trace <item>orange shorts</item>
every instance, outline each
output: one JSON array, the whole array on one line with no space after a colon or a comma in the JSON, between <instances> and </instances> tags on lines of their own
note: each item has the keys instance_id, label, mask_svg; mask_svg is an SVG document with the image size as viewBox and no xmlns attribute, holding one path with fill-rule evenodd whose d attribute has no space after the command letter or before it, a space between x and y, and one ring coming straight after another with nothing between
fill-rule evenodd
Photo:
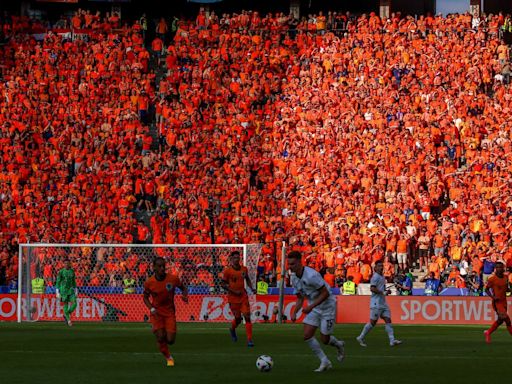
<instances>
[{"instance_id":1,"label":"orange shorts","mask_svg":"<svg viewBox=\"0 0 512 384\"><path fill-rule=\"evenodd\" d=\"M156 314L155 315L151 315L150 318L152 325L153 332L157 332L156 331L161 329L165 329L167 333L176 333L176 319L175 314L173 314L169 316L163 316Z\"/></svg>"},{"instance_id":2,"label":"orange shorts","mask_svg":"<svg viewBox=\"0 0 512 384\"><path fill-rule=\"evenodd\" d=\"M501 313L507 314L507 303L502 301L496 301L498 302L493 302L493 307L494 309L498 314Z\"/></svg>"},{"instance_id":3,"label":"orange shorts","mask_svg":"<svg viewBox=\"0 0 512 384\"><path fill-rule=\"evenodd\" d=\"M250 307L249 302L247 297L240 302L236 303L229 302L229 304L231 311L235 317L239 317L241 313L242 314L245 314L250 313Z\"/></svg>"}]
</instances>

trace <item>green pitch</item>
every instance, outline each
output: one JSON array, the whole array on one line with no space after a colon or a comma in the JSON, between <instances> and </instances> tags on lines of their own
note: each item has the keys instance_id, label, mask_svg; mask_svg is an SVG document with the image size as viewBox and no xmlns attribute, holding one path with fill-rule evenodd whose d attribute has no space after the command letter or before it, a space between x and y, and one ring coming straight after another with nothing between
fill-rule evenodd
<instances>
[{"instance_id":1,"label":"green pitch","mask_svg":"<svg viewBox=\"0 0 512 384\"><path fill-rule=\"evenodd\" d=\"M311 372L319 363L302 340L302 329L300 325L282 325L256 324L254 328L255 348L250 349L245 346L244 327L239 328L239 343L233 343L228 335L227 324L179 324L177 344L170 349L176 362L175 368L166 368L148 324L99 324L75 323L72 329L60 323L36 323L26 324L0 323L0 377L2 383L49 383L54 384L105 383L109 384L148 383L182 383L186 384L201 383L288 383L292 384L309 383L329 384L340 383L466 383L503 381L512 364L512 337L502 328L493 335L493 345L485 344L482 333L484 326L395 326L395 335L404 341L403 345L390 348L383 326L378 326L367 338L368 348L361 348L354 339L362 327L358 325L336 326L335 335L346 341L346 359L342 365L336 362L333 347L323 347L335 366L333 370L320 374ZM255 367L256 358L262 354L269 354L274 360L274 369L269 373L259 373Z\"/></svg>"}]
</instances>

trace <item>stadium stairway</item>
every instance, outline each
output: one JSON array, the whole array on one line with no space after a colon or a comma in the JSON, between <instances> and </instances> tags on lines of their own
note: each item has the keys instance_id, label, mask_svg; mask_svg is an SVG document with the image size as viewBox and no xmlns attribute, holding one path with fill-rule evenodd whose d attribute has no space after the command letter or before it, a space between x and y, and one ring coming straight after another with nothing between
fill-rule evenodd
<instances>
[{"instance_id":1,"label":"stadium stairway","mask_svg":"<svg viewBox=\"0 0 512 384\"><path fill-rule=\"evenodd\" d=\"M149 113L149 130L150 134L153 139L151 146L151 151L155 152L159 151L159 134L157 125L155 119L155 107L151 105ZM166 74L166 68L161 64L166 62L163 60L159 60L154 56L152 56L149 62L149 66L150 70L154 70L156 75L155 82L157 87L161 80ZM139 211L139 210L134 209L133 214L134 212L135 217L138 222L143 222L150 229L150 220L154 212L148 212L144 209ZM133 235L136 240L137 237L137 231L135 230ZM152 243L152 238L150 233L149 243Z\"/></svg>"},{"instance_id":2,"label":"stadium stairway","mask_svg":"<svg viewBox=\"0 0 512 384\"><path fill-rule=\"evenodd\" d=\"M155 58L150 61L150 69L154 70L156 75L155 80L156 88L158 91L158 87L162 78L166 76L167 70L165 64L165 57L164 55L159 59ZM152 108L150 130L150 135L152 136L153 140L151 147L151 151L159 151L159 133L155 118L154 108Z\"/></svg>"}]
</instances>

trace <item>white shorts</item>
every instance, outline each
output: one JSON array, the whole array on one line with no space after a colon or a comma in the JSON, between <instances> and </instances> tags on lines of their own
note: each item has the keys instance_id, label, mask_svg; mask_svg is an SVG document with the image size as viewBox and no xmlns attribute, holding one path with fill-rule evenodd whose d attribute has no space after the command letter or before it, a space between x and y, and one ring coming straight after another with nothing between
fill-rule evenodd
<instances>
[{"instance_id":1,"label":"white shorts","mask_svg":"<svg viewBox=\"0 0 512 384\"><path fill-rule=\"evenodd\" d=\"M380 318L386 317L391 319L391 312L389 308L370 308L370 319L373 320L377 320Z\"/></svg>"},{"instance_id":2,"label":"white shorts","mask_svg":"<svg viewBox=\"0 0 512 384\"><path fill-rule=\"evenodd\" d=\"M321 334L326 335L332 335L335 321L335 311L321 312L314 310L305 316L303 323L316 327L320 329Z\"/></svg>"},{"instance_id":3,"label":"white shorts","mask_svg":"<svg viewBox=\"0 0 512 384\"><path fill-rule=\"evenodd\" d=\"M405 264L407 261L407 253L398 253L397 256L397 262L400 264Z\"/></svg>"}]
</instances>

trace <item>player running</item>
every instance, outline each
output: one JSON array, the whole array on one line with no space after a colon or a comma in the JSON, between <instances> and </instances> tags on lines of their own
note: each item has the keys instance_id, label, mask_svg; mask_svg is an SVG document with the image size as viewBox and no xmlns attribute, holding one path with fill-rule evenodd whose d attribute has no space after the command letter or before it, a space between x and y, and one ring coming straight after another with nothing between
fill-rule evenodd
<instances>
[{"instance_id":1,"label":"player running","mask_svg":"<svg viewBox=\"0 0 512 384\"><path fill-rule=\"evenodd\" d=\"M507 279L504 273L505 267L502 262L497 262L495 265L495 270L493 275L488 279L485 290L486 293L492 300L493 307L497 314L497 320L493 323L489 329L484 332L486 342L491 344L491 335L504 321L510 334L512 335L512 327L510 318L507 312L507 305L506 294L509 289Z\"/></svg>"},{"instance_id":2,"label":"player running","mask_svg":"<svg viewBox=\"0 0 512 384\"><path fill-rule=\"evenodd\" d=\"M235 343L238 339L236 329L242 320L242 315L245 320L245 324L248 348L254 346L252 338L252 325L250 313L250 306L248 296L244 284L245 281L250 290L254 292L251 281L248 275L248 269L240 264L240 252L234 250L230 255L229 261L230 265L223 272L222 285L224 289L228 291L228 302L234 318L229 329L231 337Z\"/></svg>"},{"instance_id":3,"label":"player running","mask_svg":"<svg viewBox=\"0 0 512 384\"><path fill-rule=\"evenodd\" d=\"M68 326L72 326L71 316L72 312L76 309L77 303L76 297L77 295L77 291L75 275L74 271L71 266L71 262L67 258L65 261L65 267L58 272L56 284L56 298L61 300L62 303L64 303L64 317L65 321Z\"/></svg>"},{"instance_id":4,"label":"player running","mask_svg":"<svg viewBox=\"0 0 512 384\"><path fill-rule=\"evenodd\" d=\"M306 316L303 321L304 327L304 340L320 360L320 366L314 372L322 372L332 368L332 364L322 349L320 344L315 337L316 330L320 327L320 337L322 342L326 345L330 345L337 348L337 360L341 363L344 358L344 341L337 339L332 335L335 319L336 300L332 294L329 286L318 272L312 268L303 266L301 253L297 251L292 251L287 255L289 269L291 273L291 283L296 292L297 298L296 304L294 310L291 315L291 320L295 321L298 313L301 309ZM303 308L304 297L308 299L308 305Z\"/></svg>"},{"instance_id":5,"label":"player running","mask_svg":"<svg viewBox=\"0 0 512 384\"><path fill-rule=\"evenodd\" d=\"M176 288L179 288L182 292L181 298L186 304L188 301L188 290L182 283L179 277L170 273L166 273L166 263L163 258L157 257L153 262L154 275L147 280L144 285L144 290L143 301L150 311L150 316L153 332L156 337L160 352L163 354L167 361L167 366L174 366L174 360L169 351L169 345L174 344L176 337L176 321L174 297Z\"/></svg>"},{"instance_id":6,"label":"player running","mask_svg":"<svg viewBox=\"0 0 512 384\"><path fill-rule=\"evenodd\" d=\"M383 272L383 262L380 260L375 262L374 271L375 272L370 281L371 298L370 303L370 322L365 325L360 335L356 339L362 347L366 347L365 337L373 328L376 324L379 318L382 318L385 322L385 329L388 335L390 346L402 344L402 341L395 339L393 328L391 322L391 312L386 302L385 295L391 294L390 290L386 289L386 281L382 274Z\"/></svg>"}]
</instances>

